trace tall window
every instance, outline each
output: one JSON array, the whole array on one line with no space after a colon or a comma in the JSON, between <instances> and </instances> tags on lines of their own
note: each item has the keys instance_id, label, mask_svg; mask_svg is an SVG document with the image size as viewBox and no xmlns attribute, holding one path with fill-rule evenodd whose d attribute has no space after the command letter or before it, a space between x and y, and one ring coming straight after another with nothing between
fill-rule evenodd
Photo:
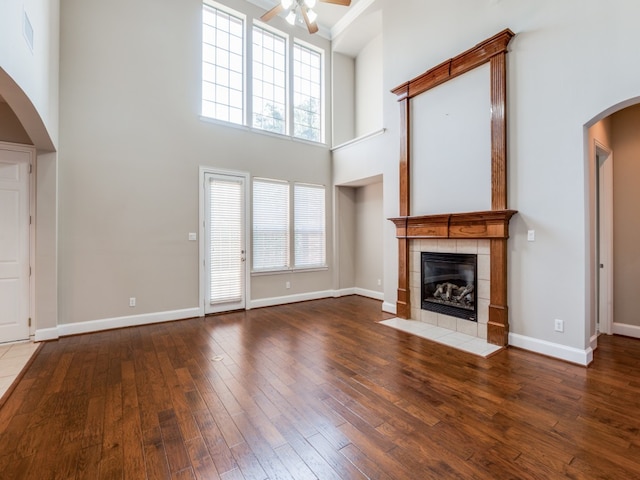
<instances>
[{"instance_id":1,"label":"tall window","mask_svg":"<svg viewBox=\"0 0 640 480\"><path fill-rule=\"evenodd\" d=\"M281 134L287 134L286 121L286 110L287 106L286 97L286 51L287 43L285 38L260 27L254 26L253 31L253 82L252 86L253 100L253 127Z\"/></svg>"},{"instance_id":2,"label":"tall window","mask_svg":"<svg viewBox=\"0 0 640 480\"><path fill-rule=\"evenodd\" d=\"M322 99L321 95L322 87L322 55L317 51L295 42L294 46L293 65L294 69L293 88L294 130L294 136L300 138L318 142L322 141L321 114Z\"/></svg>"},{"instance_id":3,"label":"tall window","mask_svg":"<svg viewBox=\"0 0 640 480\"><path fill-rule=\"evenodd\" d=\"M325 187L320 185L302 184L263 179L253 179L253 271L287 270L293 268L317 268L326 266Z\"/></svg>"},{"instance_id":4,"label":"tall window","mask_svg":"<svg viewBox=\"0 0 640 480\"><path fill-rule=\"evenodd\" d=\"M202 115L231 123L244 124L244 20L239 16L232 15L220 9L207 5L203 5L202 96Z\"/></svg>"}]
</instances>

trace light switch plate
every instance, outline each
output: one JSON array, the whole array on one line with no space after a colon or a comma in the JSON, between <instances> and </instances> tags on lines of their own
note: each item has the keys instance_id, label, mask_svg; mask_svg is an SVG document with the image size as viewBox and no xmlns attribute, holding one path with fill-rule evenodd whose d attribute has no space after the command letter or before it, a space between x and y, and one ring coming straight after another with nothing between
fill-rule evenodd
<instances>
[{"instance_id":1,"label":"light switch plate","mask_svg":"<svg viewBox=\"0 0 640 480\"><path fill-rule=\"evenodd\" d=\"M192 232L191 231L188 235L188 236L189 241L196 241L197 239L197 234Z\"/></svg>"},{"instance_id":2,"label":"light switch plate","mask_svg":"<svg viewBox=\"0 0 640 480\"><path fill-rule=\"evenodd\" d=\"M535 230L528 230L527 235L527 240L530 242L534 242L535 240Z\"/></svg>"}]
</instances>

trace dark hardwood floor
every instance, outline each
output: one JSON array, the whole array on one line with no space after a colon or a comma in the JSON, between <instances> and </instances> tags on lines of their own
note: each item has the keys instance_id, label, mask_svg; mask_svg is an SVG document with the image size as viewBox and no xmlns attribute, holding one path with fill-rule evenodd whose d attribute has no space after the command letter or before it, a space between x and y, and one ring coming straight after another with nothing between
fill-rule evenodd
<instances>
[{"instance_id":1,"label":"dark hardwood floor","mask_svg":"<svg viewBox=\"0 0 640 480\"><path fill-rule=\"evenodd\" d=\"M380 312L380 302L353 296L65 338L45 344L0 411L0 478L5 479L147 479L359 479L471 479L640 478L640 340L601 336L593 365L587 369L511 348L485 360L375 323L389 316Z\"/></svg>"}]
</instances>

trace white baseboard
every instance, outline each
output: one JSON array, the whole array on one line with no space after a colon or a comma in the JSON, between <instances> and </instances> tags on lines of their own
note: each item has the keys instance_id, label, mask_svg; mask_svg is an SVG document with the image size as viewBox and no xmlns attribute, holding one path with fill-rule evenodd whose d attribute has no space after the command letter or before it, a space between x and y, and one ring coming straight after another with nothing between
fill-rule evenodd
<instances>
[{"instance_id":1,"label":"white baseboard","mask_svg":"<svg viewBox=\"0 0 640 480\"><path fill-rule=\"evenodd\" d=\"M593 351L595 351L597 348L597 343L598 335L596 334L590 338L590 346Z\"/></svg>"},{"instance_id":2,"label":"white baseboard","mask_svg":"<svg viewBox=\"0 0 640 480\"><path fill-rule=\"evenodd\" d=\"M37 329L34 335L34 341L37 342L54 340L58 339L60 335L57 327L53 328Z\"/></svg>"},{"instance_id":3,"label":"white baseboard","mask_svg":"<svg viewBox=\"0 0 640 480\"><path fill-rule=\"evenodd\" d=\"M356 294L355 288L343 288L345 289L334 290L334 295L332 295L336 298L344 296L347 296Z\"/></svg>"},{"instance_id":4,"label":"white baseboard","mask_svg":"<svg viewBox=\"0 0 640 480\"><path fill-rule=\"evenodd\" d=\"M322 291L297 294L285 296L252 300L248 303L250 309L286 304L333 297L338 296L334 290L328 290L326 291Z\"/></svg>"},{"instance_id":5,"label":"white baseboard","mask_svg":"<svg viewBox=\"0 0 640 480\"><path fill-rule=\"evenodd\" d=\"M35 341L39 341L54 340L62 336L81 334L127 327L166 322L197 317L201 316L199 307L179 310L160 312L104 319L74 323L60 324L57 328L43 329L36 330L35 335Z\"/></svg>"},{"instance_id":6,"label":"white baseboard","mask_svg":"<svg viewBox=\"0 0 640 480\"><path fill-rule=\"evenodd\" d=\"M612 326L612 333L615 334L627 336L636 338L640 338L640 327L638 326L626 324L618 323L614 322Z\"/></svg>"},{"instance_id":7,"label":"white baseboard","mask_svg":"<svg viewBox=\"0 0 640 480\"><path fill-rule=\"evenodd\" d=\"M382 309L382 311L392 314L397 314L397 311L396 304L388 302L383 302Z\"/></svg>"},{"instance_id":8,"label":"white baseboard","mask_svg":"<svg viewBox=\"0 0 640 480\"><path fill-rule=\"evenodd\" d=\"M374 299L382 301L384 300L384 293L371 290L364 289L355 287L357 288L354 288L354 294Z\"/></svg>"},{"instance_id":9,"label":"white baseboard","mask_svg":"<svg viewBox=\"0 0 640 480\"><path fill-rule=\"evenodd\" d=\"M593 351L591 347L584 350L542 340L513 333L509 333L509 345L566 361L580 365L587 366L593 361Z\"/></svg>"}]
</instances>

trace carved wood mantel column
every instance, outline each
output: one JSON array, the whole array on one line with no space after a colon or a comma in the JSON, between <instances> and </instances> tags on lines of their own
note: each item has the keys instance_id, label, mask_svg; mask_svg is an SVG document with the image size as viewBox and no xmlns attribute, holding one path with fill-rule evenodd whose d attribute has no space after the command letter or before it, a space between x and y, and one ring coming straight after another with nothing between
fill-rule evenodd
<instances>
[{"instance_id":1,"label":"carved wood mantel column","mask_svg":"<svg viewBox=\"0 0 640 480\"><path fill-rule=\"evenodd\" d=\"M405 216L410 216L410 177L411 173L410 160L410 100L407 90L400 101L401 113L401 130L402 134L400 149L400 215ZM396 312L401 318L409 318L411 313L411 303L409 285L409 240L406 238L398 238L399 267Z\"/></svg>"},{"instance_id":2,"label":"carved wood mantel column","mask_svg":"<svg viewBox=\"0 0 640 480\"><path fill-rule=\"evenodd\" d=\"M515 211L507 209L506 60L507 46L515 34L510 29L506 29L461 54L434 67L417 77L391 90L399 97L401 123L399 181L400 193L399 203L400 217L391 219L396 225L396 235L398 239L398 267L397 315L401 318L411 318L411 302L409 286L409 241L413 238L490 238L491 268L491 288L487 339L489 343L503 346L508 344L507 264L508 223ZM411 148L411 132L410 103L412 98L488 62L490 63L491 107L491 211L412 217L410 212Z\"/></svg>"}]
</instances>

